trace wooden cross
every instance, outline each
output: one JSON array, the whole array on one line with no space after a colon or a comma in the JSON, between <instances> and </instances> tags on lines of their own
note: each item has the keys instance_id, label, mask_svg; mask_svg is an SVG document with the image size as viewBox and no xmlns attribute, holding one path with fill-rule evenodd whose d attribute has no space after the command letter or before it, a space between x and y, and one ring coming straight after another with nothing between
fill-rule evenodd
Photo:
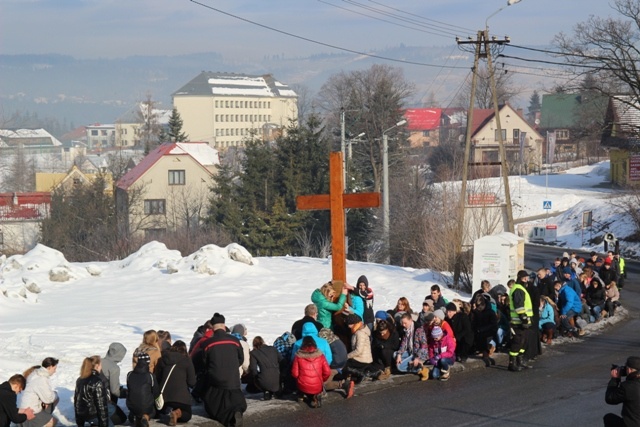
<instances>
[{"instance_id":1,"label":"wooden cross","mask_svg":"<svg viewBox=\"0 0 640 427\"><path fill-rule=\"evenodd\" d=\"M344 209L353 208L364 208L379 207L381 203L380 192L344 194L344 178L342 156L342 152L330 152L330 194L298 196L296 200L297 208L301 210L330 210L332 251L332 278L333 282L346 282L345 223L345 216Z\"/></svg>"}]
</instances>

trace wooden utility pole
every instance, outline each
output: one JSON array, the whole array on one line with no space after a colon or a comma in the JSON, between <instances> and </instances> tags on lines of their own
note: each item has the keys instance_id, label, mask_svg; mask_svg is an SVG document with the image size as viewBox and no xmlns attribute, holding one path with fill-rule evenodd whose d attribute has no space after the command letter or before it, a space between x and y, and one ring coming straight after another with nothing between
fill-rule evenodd
<instances>
[{"instance_id":1,"label":"wooden utility pole","mask_svg":"<svg viewBox=\"0 0 640 427\"><path fill-rule=\"evenodd\" d=\"M469 166L478 164L470 162L471 152L471 140L473 128L473 115L477 82L478 66L480 58L486 58L487 62L493 96L494 113L498 138L501 172L504 187L507 222L506 229L514 233L514 226L509 185L508 176L508 170L500 120L495 79L491 57L491 44L503 45L511 41L507 38L501 40L494 38L489 41L488 29L478 31L476 40L467 40L455 39L459 45L474 44L475 48L472 83L470 101L467 116L467 123L460 200L460 217L456 250L456 262L454 268L454 283L458 286L462 265L462 253L465 230L465 215L467 204L467 186Z\"/></svg>"}]
</instances>

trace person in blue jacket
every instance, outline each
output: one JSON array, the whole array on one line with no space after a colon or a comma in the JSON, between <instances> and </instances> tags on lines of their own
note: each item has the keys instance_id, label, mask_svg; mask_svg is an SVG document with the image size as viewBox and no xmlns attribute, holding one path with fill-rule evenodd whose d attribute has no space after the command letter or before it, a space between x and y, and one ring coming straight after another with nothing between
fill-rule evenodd
<instances>
[{"instance_id":1,"label":"person in blue jacket","mask_svg":"<svg viewBox=\"0 0 640 427\"><path fill-rule=\"evenodd\" d=\"M571 320L582 312L582 304L580 296L569 286L558 281L553 285L558 293L558 306L560 314L561 325L567 336L580 336L585 335L583 331L576 328L576 326L571 324Z\"/></svg>"},{"instance_id":2,"label":"person in blue jacket","mask_svg":"<svg viewBox=\"0 0 640 427\"><path fill-rule=\"evenodd\" d=\"M316 343L316 347L324 354L328 364L331 365L333 360L332 355L331 348L328 342L323 338L319 337L318 331L315 325L311 322L308 322L303 325L302 330L302 336L293 346L291 354L291 361L293 359L300 348L301 348L303 339L304 337L309 336L313 338Z\"/></svg>"}]
</instances>

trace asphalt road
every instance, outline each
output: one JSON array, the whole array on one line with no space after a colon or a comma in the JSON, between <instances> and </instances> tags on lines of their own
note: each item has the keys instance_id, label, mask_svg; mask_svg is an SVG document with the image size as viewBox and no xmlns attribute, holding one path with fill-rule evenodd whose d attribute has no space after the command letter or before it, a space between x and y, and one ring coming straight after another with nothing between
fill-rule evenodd
<instances>
[{"instance_id":1,"label":"asphalt road","mask_svg":"<svg viewBox=\"0 0 640 427\"><path fill-rule=\"evenodd\" d=\"M534 362L534 369L516 373L507 371L504 363L491 368L473 370L456 374L447 382L428 381L423 383L418 381L382 388L366 394L357 394L353 399L334 401L317 410L305 409L285 412L271 411L249 415L244 424L248 426L412 426L434 425L459 426L591 426L602 425L602 416L608 412L620 413L621 406L609 406L603 401L611 363L623 364L629 355L640 355L640 322L638 318L640 299L637 282L640 272L639 263L628 262L629 279L622 295L622 302L629 315L625 320L606 328L600 334L593 334L561 344L555 344ZM525 264L532 269L543 265L563 251L562 249L527 245Z\"/></svg>"}]
</instances>

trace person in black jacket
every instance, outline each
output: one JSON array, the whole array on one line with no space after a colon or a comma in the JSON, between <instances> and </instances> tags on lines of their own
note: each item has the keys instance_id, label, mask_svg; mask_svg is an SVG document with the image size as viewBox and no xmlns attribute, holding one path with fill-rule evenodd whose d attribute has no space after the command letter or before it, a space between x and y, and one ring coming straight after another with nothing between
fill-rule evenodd
<instances>
[{"instance_id":1,"label":"person in black jacket","mask_svg":"<svg viewBox=\"0 0 640 427\"><path fill-rule=\"evenodd\" d=\"M169 349L162 352L162 356L157 365L155 373L157 377L160 389L164 388L163 394L164 406L160 412L166 413L170 408L168 425L175 426L178 422L183 423L187 422L192 418L191 396L189 388L195 386L196 382L196 375L193 363L187 353L187 349L186 345L183 341L179 340L171 345Z\"/></svg>"},{"instance_id":2,"label":"person in black jacket","mask_svg":"<svg viewBox=\"0 0 640 427\"><path fill-rule=\"evenodd\" d=\"M607 387L605 397L606 403L612 405L623 404L622 411L622 417L608 412L604 417L604 422L605 426L640 426L640 357L632 356L627 359L625 368L627 377L625 381L621 383L621 374L620 367L612 368L611 373L611 378Z\"/></svg>"},{"instance_id":3,"label":"person in black jacket","mask_svg":"<svg viewBox=\"0 0 640 427\"><path fill-rule=\"evenodd\" d=\"M291 333L298 339L302 339L302 328L305 323L310 322L314 324L319 332L323 327L322 323L317 321L318 314L318 310L316 304L310 304L305 307L304 313L304 317L294 322L291 328Z\"/></svg>"},{"instance_id":4,"label":"person in black jacket","mask_svg":"<svg viewBox=\"0 0 640 427\"><path fill-rule=\"evenodd\" d=\"M208 388L203 398L205 409L209 417L226 426L237 426L242 425L243 415L247 408L247 404L241 388L240 376L238 371L244 360L244 355L242 347L238 339L226 332L225 319L223 315L215 313L211 320L214 332L212 337L202 344Z\"/></svg>"},{"instance_id":5,"label":"person in black jacket","mask_svg":"<svg viewBox=\"0 0 640 427\"><path fill-rule=\"evenodd\" d=\"M250 360L249 369L250 381L247 385L248 392L252 385L257 391L262 391L264 400L271 400L273 393L280 391L280 364L282 357L278 351L272 346L266 345L262 337L256 336L252 343L253 349L250 353Z\"/></svg>"},{"instance_id":6,"label":"person in black jacket","mask_svg":"<svg viewBox=\"0 0 640 427\"><path fill-rule=\"evenodd\" d=\"M378 376L378 380L384 380L390 377L392 367L395 363L394 354L398 349L400 345L400 339L395 326L386 319L376 319L376 326L373 338L372 349L373 362L375 366L373 370L382 370L382 373Z\"/></svg>"},{"instance_id":7,"label":"person in black jacket","mask_svg":"<svg viewBox=\"0 0 640 427\"><path fill-rule=\"evenodd\" d=\"M9 380L1 384L0 385L0 427L9 427L11 423L20 424L28 420L33 420L35 416L31 408L27 408L20 410L17 407L17 395L26 387L26 380L23 375L17 374L12 376Z\"/></svg>"},{"instance_id":8,"label":"person in black jacket","mask_svg":"<svg viewBox=\"0 0 640 427\"><path fill-rule=\"evenodd\" d=\"M447 322L451 325L456 341L456 346L455 351L456 357L456 361L461 362L466 362L474 343L474 332L468 315L462 311L458 311L458 307L452 302L447 304L446 308Z\"/></svg>"},{"instance_id":9,"label":"person in black jacket","mask_svg":"<svg viewBox=\"0 0 640 427\"><path fill-rule=\"evenodd\" d=\"M495 360L491 357L495 348L489 344L496 334L498 327L498 321L496 313L494 313L489 304L481 293L473 302L474 308L472 312L472 325L474 332L474 337L475 349L482 353L482 359L487 367L495 364Z\"/></svg>"},{"instance_id":10,"label":"person in black jacket","mask_svg":"<svg viewBox=\"0 0 640 427\"><path fill-rule=\"evenodd\" d=\"M150 418L154 417L156 412L155 407L155 399L160 395L160 387L154 374L150 372L149 365L151 360L148 354L144 353L140 353L134 370L129 372L127 376L127 406L130 412L129 417L136 426L145 427L149 427Z\"/></svg>"},{"instance_id":11,"label":"person in black jacket","mask_svg":"<svg viewBox=\"0 0 640 427\"><path fill-rule=\"evenodd\" d=\"M100 374L102 368L100 356L95 355L84 359L80 371L80 375L76 382L74 397L74 409L77 427L82 427L87 423L92 424L96 424L100 427L110 427L113 425L109 417L108 409L109 395L109 391Z\"/></svg>"}]
</instances>

